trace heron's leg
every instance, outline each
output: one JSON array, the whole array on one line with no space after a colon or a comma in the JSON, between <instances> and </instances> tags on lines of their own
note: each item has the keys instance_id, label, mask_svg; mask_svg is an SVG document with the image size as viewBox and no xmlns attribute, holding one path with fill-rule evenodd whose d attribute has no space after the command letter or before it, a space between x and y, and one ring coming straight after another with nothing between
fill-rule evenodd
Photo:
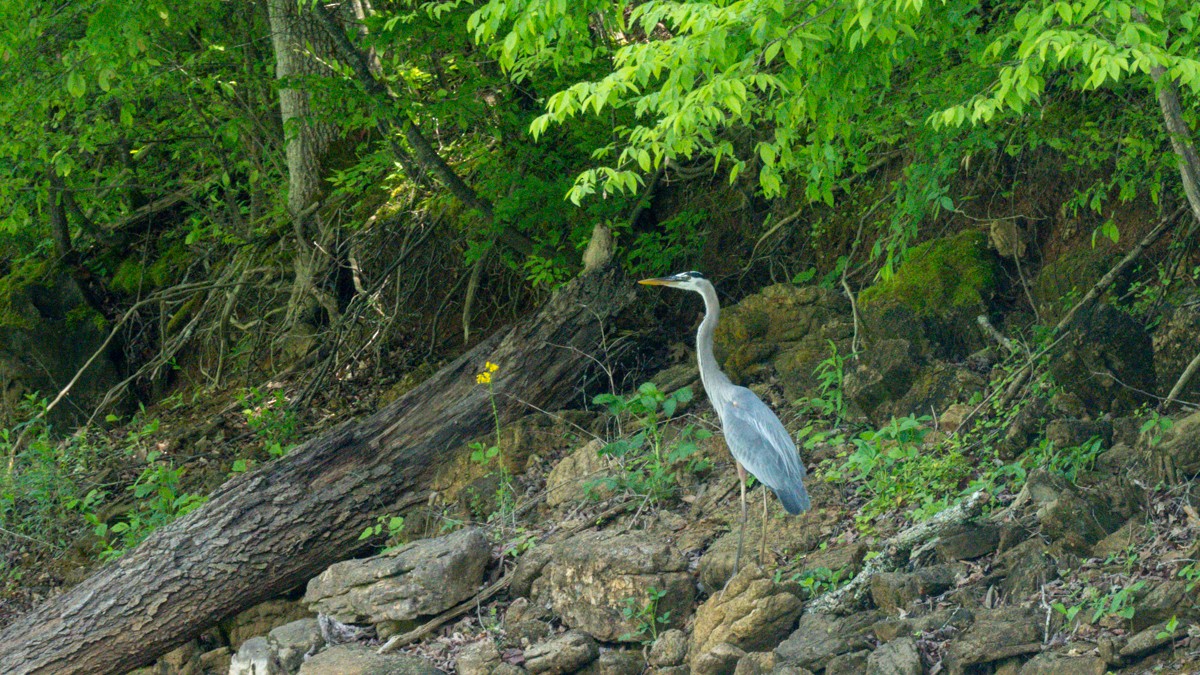
<instances>
[{"instance_id":1,"label":"heron's leg","mask_svg":"<svg viewBox=\"0 0 1200 675\"><path fill-rule=\"evenodd\" d=\"M739 476L740 485L741 517L741 525L739 529L739 537L733 572L731 578L737 574L740 568L740 559L742 554L743 548L745 529L747 518L746 481L746 473L739 461L736 464Z\"/></svg>"},{"instance_id":2,"label":"heron's leg","mask_svg":"<svg viewBox=\"0 0 1200 675\"><path fill-rule=\"evenodd\" d=\"M763 497L762 527L759 557L759 565L765 565L766 554L767 532L767 487L761 484L761 490Z\"/></svg>"}]
</instances>

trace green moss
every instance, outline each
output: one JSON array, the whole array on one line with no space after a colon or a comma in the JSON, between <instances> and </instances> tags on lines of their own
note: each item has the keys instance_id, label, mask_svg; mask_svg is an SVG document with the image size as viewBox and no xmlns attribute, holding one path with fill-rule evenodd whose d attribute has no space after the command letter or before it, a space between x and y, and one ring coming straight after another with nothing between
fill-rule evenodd
<instances>
[{"instance_id":1,"label":"green moss","mask_svg":"<svg viewBox=\"0 0 1200 675\"><path fill-rule=\"evenodd\" d=\"M117 291L130 294L149 289L159 288L168 284L185 268L190 258L187 247L181 243L175 243L164 251L148 265L143 266L142 259L136 255L125 258L119 264L110 281L110 287Z\"/></svg>"},{"instance_id":2,"label":"green moss","mask_svg":"<svg viewBox=\"0 0 1200 675\"><path fill-rule=\"evenodd\" d=\"M45 260L31 257L14 263L10 273L0 278L0 328L28 328L32 326L34 317L30 317L24 309L27 304L25 292L28 287L37 283L45 278L50 268L50 263Z\"/></svg>"},{"instance_id":3,"label":"green moss","mask_svg":"<svg viewBox=\"0 0 1200 675\"><path fill-rule=\"evenodd\" d=\"M966 231L953 236L929 241L915 248L910 252L907 260L890 279L881 281L862 291L859 300L863 306L899 304L906 306L919 316L930 317L943 316L958 309L983 305L995 288L997 280L997 263L994 256L986 247L986 236L980 231Z\"/></svg>"}]
</instances>

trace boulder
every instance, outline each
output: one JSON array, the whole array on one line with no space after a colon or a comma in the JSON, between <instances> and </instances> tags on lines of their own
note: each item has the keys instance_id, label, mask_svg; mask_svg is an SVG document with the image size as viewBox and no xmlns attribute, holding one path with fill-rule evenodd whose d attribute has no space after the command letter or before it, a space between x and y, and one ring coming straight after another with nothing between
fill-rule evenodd
<instances>
[{"instance_id":1,"label":"boulder","mask_svg":"<svg viewBox=\"0 0 1200 675\"><path fill-rule=\"evenodd\" d=\"M13 262L13 272L0 278L0 427L10 427L25 420L9 417L12 412L22 410L25 395L37 392L51 399L76 373L104 343L108 329L100 315L88 305L78 284L64 273L30 268L42 264ZM119 348L113 347L99 355L75 384L66 398L48 414L48 422L66 428L86 421L88 413L121 378L115 358L119 358ZM117 411L127 408L124 396L117 401Z\"/></svg>"},{"instance_id":2,"label":"boulder","mask_svg":"<svg viewBox=\"0 0 1200 675\"><path fill-rule=\"evenodd\" d=\"M290 672L285 670L272 649L266 637L257 637L245 640L231 660L229 671L229 675L286 675Z\"/></svg>"},{"instance_id":3,"label":"boulder","mask_svg":"<svg viewBox=\"0 0 1200 675\"><path fill-rule=\"evenodd\" d=\"M915 640L911 637L901 637L882 645L870 654L868 658L865 671L866 675L923 675L924 669Z\"/></svg>"},{"instance_id":4,"label":"boulder","mask_svg":"<svg viewBox=\"0 0 1200 675\"><path fill-rule=\"evenodd\" d=\"M870 628L884 616L879 611L866 611L841 617L828 614L814 613L801 616L797 629L774 650L782 663L816 671L823 670L835 656L861 650L869 650L874 644Z\"/></svg>"},{"instance_id":5,"label":"boulder","mask_svg":"<svg viewBox=\"0 0 1200 675\"><path fill-rule=\"evenodd\" d=\"M958 637L950 643L945 652L944 661L951 673L962 673L969 666L994 662L1007 658L1041 651L1043 638L1042 629L1044 617L1032 608L1010 607L997 609L982 609L977 612L975 622Z\"/></svg>"},{"instance_id":6,"label":"boulder","mask_svg":"<svg viewBox=\"0 0 1200 675\"><path fill-rule=\"evenodd\" d=\"M318 619L309 619L298 620L273 629L267 636L267 642L279 663L287 673L296 673L308 655L313 654L326 645L321 633Z\"/></svg>"},{"instance_id":7,"label":"boulder","mask_svg":"<svg viewBox=\"0 0 1200 675\"><path fill-rule=\"evenodd\" d=\"M553 507L581 501L590 495L602 499L611 496L611 489L605 487L601 480L610 474L614 464L612 457L602 456L598 452L605 446L602 441L595 439L565 457L557 463L547 476L546 485L546 502L548 506Z\"/></svg>"},{"instance_id":8,"label":"boulder","mask_svg":"<svg viewBox=\"0 0 1200 675\"><path fill-rule=\"evenodd\" d=\"M790 284L780 284L765 289L724 310L714 338L714 352L731 379L742 384L767 374L773 369L777 373L789 400L813 394L818 384L814 371L820 362L831 356L831 340L842 355L847 353L853 330L849 301L840 293L815 286L798 287Z\"/></svg>"},{"instance_id":9,"label":"boulder","mask_svg":"<svg viewBox=\"0 0 1200 675\"><path fill-rule=\"evenodd\" d=\"M1111 446L1113 435L1112 423L1106 419L1094 420L1088 420L1065 418L1049 421L1045 428L1045 437L1059 450L1079 446L1090 441L1095 438L1099 438L1105 447Z\"/></svg>"},{"instance_id":10,"label":"boulder","mask_svg":"<svg viewBox=\"0 0 1200 675\"><path fill-rule=\"evenodd\" d=\"M908 610L910 605L922 598L939 595L955 587L956 570L948 565L937 565L908 573L900 572L875 574L870 578L871 597L876 606L892 614L902 610Z\"/></svg>"},{"instance_id":11,"label":"boulder","mask_svg":"<svg viewBox=\"0 0 1200 675\"><path fill-rule=\"evenodd\" d=\"M1177 625L1176 630L1172 632L1167 630L1168 625L1165 621L1150 626L1133 635L1119 650L1120 657L1135 658L1153 651L1187 634L1187 628Z\"/></svg>"},{"instance_id":12,"label":"boulder","mask_svg":"<svg viewBox=\"0 0 1200 675\"><path fill-rule=\"evenodd\" d=\"M309 582L304 600L312 611L324 613L343 623L374 623L407 621L444 611L474 594L482 582L485 568L490 558L490 548L481 530L472 527L435 539L420 540L374 557L336 563Z\"/></svg>"},{"instance_id":13,"label":"boulder","mask_svg":"<svg viewBox=\"0 0 1200 675\"><path fill-rule=\"evenodd\" d=\"M728 643L718 643L697 658L692 658L690 671L695 675L733 675L739 663L745 655L744 650Z\"/></svg>"},{"instance_id":14,"label":"boulder","mask_svg":"<svg viewBox=\"0 0 1200 675\"><path fill-rule=\"evenodd\" d=\"M299 671L299 675L442 675L443 671L436 668L427 661L418 657L406 655L381 655L373 648L355 644L345 644L328 648L305 661Z\"/></svg>"},{"instance_id":15,"label":"boulder","mask_svg":"<svg viewBox=\"0 0 1200 675\"><path fill-rule=\"evenodd\" d=\"M575 672L598 658L599 650L596 641L589 635L580 631L572 630L544 642L539 643L525 650L524 654L526 670L533 674L559 675Z\"/></svg>"},{"instance_id":16,"label":"boulder","mask_svg":"<svg viewBox=\"0 0 1200 675\"><path fill-rule=\"evenodd\" d=\"M1106 304L1098 304L1089 310L1081 310L1075 317L1073 323L1074 330L1067 334L1050 363L1050 371L1065 394L1074 397L1088 414L1117 413L1133 409L1147 401L1146 392L1152 391L1156 383L1151 340L1142 323L1129 315Z\"/></svg>"},{"instance_id":17,"label":"boulder","mask_svg":"<svg viewBox=\"0 0 1200 675\"><path fill-rule=\"evenodd\" d=\"M802 603L797 596L798 590L794 584L782 584L774 582L755 564L746 565L728 584L723 592L712 596L697 610L689 653L694 670L699 660L720 644L730 644L744 651L759 651L773 649L786 637L801 612Z\"/></svg>"},{"instance_id":18,"label":"boulder","mask_svg":"<svg viewBox=\"0 0 1200 675\"><path fill-rule=\"evenodd\" d=\"M949 529L939 536L934 545L934 549L940 559L945 562L972 560L993 552L997 549L1000 539L1000 527L994 523L987 522L983 523L967 523Z\"/></svg>"},{"instance_id":19,"label":"boulder","mask_svg":"<svg viewBox=\"0 0 1200 675\"><path fill-rule=\"evenodd\" d=\"M231 649L237 651L245 641L251 638L266 635L273 629L304 618L312 618L313 614L307 610L301 602L282 599L273 599L255 606L236 615L231 619L222 622L221 627L229 637Z\"/></svg>"},{"instance_id":20,"label":"boulder","mask_svg":"<svg viewBox=\"0 0 1200 675\"><path fill-rule=\"evenodd\" d=\"M1133 604L1135 612L1129 623L1133 630L1141 631L1157 623L1168 621L1172 616L1176 616L1180 621L1197 615L1197 604L1194 593L1188 591L1189 581L1176 578L1151 584L1135 597Z\"/></svg>"},{"instance_id":21,"label":"boulder","mask_svg":"<svg viewBox=\"0 0 1200 675\"><path fill-rule=\"evenodd\" d=\"M868 650L861 650L836 656L830 659L825 669L825 675L861 675L866 672L868 662L871 652Z\"/></svg>"},{"instance_id":22,"label":"boulder","mask_svg":"<svg viewBox=\"0 0 1200 675\"><path fill-rule=\"evenodd\" d=\"M968 230L951 236L931 240L913 248L895 274L863 290L858 299L869 346L880 337L902 336L910 340L919 335L930 347L934 356L957 360L987 345L983 336L975 326L976 316L987 314L992 296L997 292L999 276L999 259L987 247L987 236L980 231ZM901 309L913 316L911 320L900 321L895 309Z\"/></svg>"},{"instance_id":23,"label":"boulder","mask_svg":"<svg viewBox=\"0 0 1200 675\"><path fill-rule=\"evenodd\" d=\"M1043 585L1058 578L1059 574L1057 562L1048 554L1048 546L1039 538L1035 537L1022 542L1004 552L997 557L994 566L1004 574L1005 578L1001 585L1006 595L1016 600L1020 600L1038 592Z\"/></svg>"},{"instance_id":24,"label":"boulder","mask_svg":"<svg viewBox=\"0 0 1200 675\"><path fill-rule=\"evenodd\" d=\"M843 386L845 397L875 423L882 423L891 414L892 408L890 404L899 400L908 393L917 374L920 363L920 354L912 342L905 339L891 338L877 340L856 360L845 369Z\"/></svg>"},{"instance_id":25,"label":"boulder","mask_svg":"<svg viewBox=\"0 0 1200 675\"><path fill-rule=\"evenodd\" d=\"M1049 652L1039 654L1022 666L1019 671L1019 675L1105 675L1109 670L1108 664L1101 658L1096 656L1069 656Z\"/></svg>"},{"instance_id":26,"label":"boulder","mask_svg":"<svg viewBox=\"0 0 1200 675\"><path fill-rule=\"evenodd\" d=\"M460 650L455 663L455 671L460 675L490 675L495 667L501 663L501 655L495 643L489 636L481 640L466 645Z\"/></svg>"},{"instance_id":27,"label":"boulder","mask_svg":"<svg viewBox=\"0 0 1200 675\"><path fill-rule=\"evenodd\" d=\"M616 534L609 532L587 532L555 545L555 552L532 585L531 601L549 608L569 626L586 632L603 641L640 641L643 637L637 616L627 616L625 611L630 605L642 610L652 601L648 592L651 588L662 594L651 609L656 617L666 615L669 621L657 629L683 626L692 611L694 589L685 558L665 541L647 532Z\"/></svg>"},{"instance_id":28,"label":"boulder","mask_svg":"<svg viewBox=\"0 0 1200 675\"><path fill-rule=\"evenodd\" d=\"M582 675L640 675L646 669L646 661L641 650L620 648L606 648L602 647L598 658L578 672Z\"/></svg>"},{"instance_id":29,"label":"boulder","mask_svg":"<svg viewBox=\"0 0 1200 675\"><path fill-rule=\"evenodd\" d=\"M775 671L779 661L778 655L772 651L767 652L756 652L748 653L739 661L733 675L766 675Z\"/></svg>"},{"instance_id":30,"label":"boulder","mask_svg":"<svg viewBox=\"0 0 1200 675\"><path fill-rule=\"evenodd\" d=\"M1161 396L1168 395L1197 352L1196 336L1200 334L1200 302L1194 297L1180 304L1168 313L1155 332L1152 340L1157 384L1156 393ZM1200 378L1193 376L1189 383L1177 397L1185 401L1200 401Z\"/></svg>"},{"instance_id":31,"label":"boulder","mask_svg":"<svg viewBox=\"0 0 1200 675\"><path fill-rule=\"evenodd\" d=\"M1151 466L1155 467L1158 479L1178 483L1185 482L1200 474L1200 412L1195 412L1175 422L1172 428L1163 433L1161 440L1157 445L1150 445L1147 450Z\"/></svg>"},{"instance_id":32,"label":"boulder","mask_svg":"<svg viewBox=\"0 0 1200 675\"><path fill-rule=\"evenodd\" d=\"M660 667L675 666L682 664L687 654L688 646L687 635L680 629L671 629L661 633L652 645L649 655L649 665Z\"/></svg>"}]
</instances>

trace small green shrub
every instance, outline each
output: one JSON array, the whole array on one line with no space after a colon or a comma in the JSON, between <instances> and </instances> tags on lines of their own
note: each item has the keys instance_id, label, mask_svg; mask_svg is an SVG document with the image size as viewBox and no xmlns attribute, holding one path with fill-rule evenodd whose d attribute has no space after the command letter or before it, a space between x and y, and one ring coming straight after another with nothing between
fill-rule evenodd
<instances>
[{"instance_id":1,"label":"small green shrub","mask_svg":"<svg viewBox=\"0 0 1200 675\"><path fill-rule=\"evenodd\" d=\"M281 457L294 447L294 442L299 436L299 421L295 411L289 408L287 398L283 391L277 389L272 396L256 387L249 389L245 397L245 408L241 411L248 425L262 441L264 449L270 457Z\"/></svg>"},{"instance_id":2,"label":"small green shrub","mask_svg":"<svg viewBox=\"0 0 1200 675\"><path fill-rule=\"evenodd\" d=\"M669 624L671 611L658 614L658 607L660 600L666 596L666 592L652 586L647 589L647 598L645 602L640 604L635 598L626 598L622 610L623 617L628 621L634 621L636 626L634 631L621 636L621 641L640 641L643 645L653 643L658 637L660 627Z\"/></svg>"},{"instance_id":3,"label":"small green shrub","mask_svg":"<svg viewBox=\"0 0 1200 675\"><path fill-rule=\"evenodd\" d=\"M684 387L668 395L658 390L654 383L643 383L637 391L627 397L611 394L598 395L592 400L596 404L605 406L618 420L630 419L637 431L610 442L599 451L600 455L614 458L623 469L618 475L593 481L589 489L601 484L614 491L626 491L657 501L670 499L676 496L678 485L676 474L679 470L698 472L707 468L707 462L696 460L697 443L711 436L707 430L689 424L669 438L666 423L675 413L680 405L689 402L693 396L690 388Z\"/></svg>"}]
</instances>

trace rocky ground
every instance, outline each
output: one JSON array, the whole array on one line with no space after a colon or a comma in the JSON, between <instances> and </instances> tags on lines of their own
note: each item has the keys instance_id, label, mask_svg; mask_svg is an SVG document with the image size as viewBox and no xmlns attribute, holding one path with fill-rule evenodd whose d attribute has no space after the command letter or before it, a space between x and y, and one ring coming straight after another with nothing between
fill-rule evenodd
<instances>
[{"instance_id":1,"label":"rocky ground","mask_svg":"<svg viewBox=\"0 0 1200 675\"><path fill-rule=\"evenodd\" d=\"M718 335L717 354L735 381L749 384L778 412L802 444L814 509L792 518L767 496L766 549L760 554L762 486L752 486L742 569L733 575L740 514L736 473L704 398L672 394L685 386L702 391L687 351L638 396L607 400L609 410L532 415L498 434L499 456L463 452L444 469L437 500L410 512L379 555L337 563L289 596L261 605L217 627L140 673L567 673L1086 674L1200 671L1197 595L1200 520L1191 491L1200 469L1200 415L1180 406L1160 417L1145 392L1169 390L1198 347L1200 301L1169 302L1151 331L1113 302L1086 309L1062 334L1015 331L1018 317L997 315L987 296L994 260L974 234L934 243L923 258L933 265L984 266L954 271L960 287L924 289L945 301L918 303L908 296L930 271L915 267L854 305L833 290L785 285L768 288L726 311ZM1060 287L1072 271L1065 263L1046 266L1029 285L1046 324L1070 308ZM1181 398L1197 400L1195 385Z\"/></svg>"}]
</instances>

